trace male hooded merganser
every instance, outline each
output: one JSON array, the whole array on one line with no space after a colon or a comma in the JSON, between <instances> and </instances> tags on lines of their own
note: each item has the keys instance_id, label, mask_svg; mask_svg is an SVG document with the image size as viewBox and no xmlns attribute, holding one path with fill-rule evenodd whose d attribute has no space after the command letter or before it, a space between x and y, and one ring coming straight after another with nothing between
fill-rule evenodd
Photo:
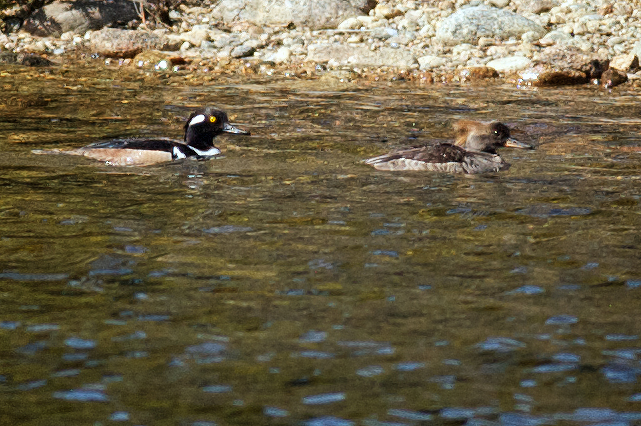
<instances>
[{"instance_id":1,"label":"male hooded merganser","mask_svg":"<svg viewBox=\"0 0 641 426\"><path fill-rule=\"evenodd\" d=\"M466 120L462 120L454 124L456 139L454 144L444 143L407 148L396 150L384 155L363 161L379 170L396 171L410 170L425 171L436 171L452 173L473 173L494 172L507 169L510 165L503 160L496 152L497 147L511 147L527 149L532 149L530 145L511 139L508 127L498 122L484 123Z\"/></svg>"},{"instance_id":2,"label":"male hooded merganser","mask_svg":"<svg viewBox=\"0 0 641 426\"><path fill-rule=\"evenodd\" d=\"M242 130L231 125L225 112L209 107L191 113L184 127L184 142L167 138L156 138L152 139L134 138L116 139L98 142L70 151L63 151L55 150L51 151L37 150L32 151L37 154L49 153L79 155L103 161L108 165L123 166L144 166L164 162L192 157L198 159L207 159L220 154L220 150L213 145L213 138L222 133L249 135L248 131Z\"/></svg>"}]
</instances>

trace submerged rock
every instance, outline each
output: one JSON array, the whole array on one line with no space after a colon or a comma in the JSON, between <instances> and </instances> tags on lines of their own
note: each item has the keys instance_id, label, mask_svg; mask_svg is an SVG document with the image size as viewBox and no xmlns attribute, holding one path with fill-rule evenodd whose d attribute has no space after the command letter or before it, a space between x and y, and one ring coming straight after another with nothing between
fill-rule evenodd
<instances>
[{"instance_id":1,"label":"submerged rock","mask_svg":"<svg viewBox=\"0 0 641 426\"><path fill-rule=\"evenodd\" d=\"M38 55L30 53L22 53L4 52L0 52L0 64L21 65L25 66L38 67L53 66L55 64L47 59Z\"/></svg>"},{"instance_id":2,"label":"submerged rock","mask_svg":"<svg viewBox=\"0 0 641 426\"><path fill-rule=\"evenodd\" d=\"M40 8L24 22L23 29L31 34L39 36L52 36L59 37L64 33L71 31L75 33L83 33L88 30L101 28L118 23L126 23L139 17L132 1L123 0L112 0L110 1L81 1L67 2L57 1Z\"/></svg>"},{"instance_id":3,"label":"submerged rock","mask_svg":"<svg viewBox=\"0 0 641 426\"><path fill-rule=\"evenodd\" d=\"M493 68L485 66L480 66L476 67L473 67L463 70L460 75L463 80L474 81L484 80L491 79L499 77L498 71Z\"/></svg>"},{"instance_id":4,"label":"submerged rock","mask_svg":"<svg viewBox=\"0 0 641 426\"><path fill-rule=\"evenodd\" d=\"M606 88L614 87L624 83L628 81L628 78L626 73L617 69L610 68L604 72L601 77L601 85Z\"/></svg>"},{"instance_id":5,"label":"submerged rock","mask_svg":"<svg viewBox=\"0 0 641 426\"><path fill-rule=\"evenodd\" d=\"M176 65L182 65L187 62L184 58L168 52L155 51L151 50L149 51L145 51L135 56L132 62L133 65L138 68L149 69L154 69L158 71L164 71L171 70Z\"/></svg>"},{"instance_id":6,"label":"submerged rock","mask_svg":"<svg viewBox=\"0 0 641 426\"><path fill-rule=\"evenodd\" d=\"M582 84L588 82L589 80L584 72L570 69L559 69L550 65L540 64L519 73L520 80L524 83L530 84L536 86L557 86Z\"/></svg>"},{"instance_id":7,"label":"submerged rock","mask_svg":"<svg viewBox=\"0 0 641 426\"><path fill-rule=\"evenodd\" d=\"M466 8L460 10L441 21L436 32L436 40L447 45L454 45L462 43L477 44L480 37L487 37L506 40L513 36L519 38L527 32L533 32L541 37L546 33L545 29L533 21L512 12L500 9L479 6Z\"/></svg>"}]
</instances>

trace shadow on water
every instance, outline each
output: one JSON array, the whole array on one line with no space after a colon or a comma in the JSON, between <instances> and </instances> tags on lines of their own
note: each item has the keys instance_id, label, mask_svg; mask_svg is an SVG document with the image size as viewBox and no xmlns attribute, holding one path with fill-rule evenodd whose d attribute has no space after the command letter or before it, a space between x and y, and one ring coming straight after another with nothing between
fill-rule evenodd
<instances>
[{"instance_id":1,"label":"shadow on water","mask_svg":"<svg viewBox=\"0 0 641 426\"><path fill-rule=\"evenodd\" d=\"M5 68L0 74L2 86L0 201L0 385L4 424L102 424L119 421L135 424L307 424L311 425L464 424L472 425L599 424L635 425L641 420L639 325L641 273L639 220L640 106L632 92L594 89L517 90L510 86L418 86L402 83L329 85L310 80L222 81L197 84L186 76L91 70L38 72ZM31 155L31 149L71 148L114 136L141 135L181 137L182 124L192 109L211 104L227 110L232 121L253 131L250 138L219 138L225 158L205 162L187 161L146 168L111 168L79 157ZM448 140L451 122L461 118L504 121L518 139L538 146L535 151L501 153L514 166L505 173L470 176L409 172L377 172L359 161L406 144Z\"/></svg>"}]
</instances>

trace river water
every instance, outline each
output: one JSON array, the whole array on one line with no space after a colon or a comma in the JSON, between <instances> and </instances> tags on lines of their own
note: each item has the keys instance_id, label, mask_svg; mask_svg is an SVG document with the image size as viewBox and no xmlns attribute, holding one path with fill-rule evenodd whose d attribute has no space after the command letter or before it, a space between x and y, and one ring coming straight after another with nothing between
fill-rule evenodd
<instances>
[{"instance_id":1,"label":"river water","mask_svg":"<svg viewBox=\"0 0 641 426\"><path fill-rule=\"evenodd\" d=\"M349 425L641 425L641 236L640 232L641 108L637 93L623 87L608 91L595 87L552 89L517 88L511 85L419 85L415 83L347 83L328 77L312 81L283 78L259 79L62 67L47 71L6 67L0 70L0 145L0 425L130 424L135 425L258 425L262 424ZM451 123L460 118L504 121L518 140L536 145L536 151L501 151L513 168L499 174L468 176L418 172L378 172L359 161L400 146L449 139ZM31 149L75 148L100 139L133 135L181 137L183 122L192 110L207 104L226 110L234 123L253 132L251 137L222 136L217 140L226 157L206 162L188 161L144 168L112 168L82 157L32 155Z\"/></svg>"}]
</instances>

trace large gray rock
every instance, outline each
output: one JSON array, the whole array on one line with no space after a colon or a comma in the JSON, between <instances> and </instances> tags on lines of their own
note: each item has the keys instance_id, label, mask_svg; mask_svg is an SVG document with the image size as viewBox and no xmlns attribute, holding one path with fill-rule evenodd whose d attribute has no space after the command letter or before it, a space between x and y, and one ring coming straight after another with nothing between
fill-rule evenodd
<instances>
[{"instance_id":1,"label":"large gray rock","mask_svg":"<svg viewBox=\"0 0 641 426\"><path fill-rule=\"evenodd\" d=\"M376 5L376 0L226 0L217 3L212 10L213 16L228 24L240 21L247 21L259 25L286 25L290 23L315 29L326 28L335 28L347 18L365 14Z\"/></svg>"},{"instance_id":2,"label":"large gray rock","mask_svg":"<svg viewBox=\"0 0 641 426\"><path fill-rule=\"evenodd\" d=\"M436 32L436 40L447 45L454 45L462 43L477 44L480 37L487 37L505 40L511 37L520 38L523 34L531 31L542 37L547 32L544 28L527 18L506 10L480 6L462 9L449 16L441 21Z\"/></svg>"},{"instance_id":3,"label":"large gray rock","mask_svg":"<svg viewBox=\"0 0 641 426\"><path fill-rule=\"evenodd\" d=\"M354 65L366 67L378 67L387 66L399 68L408 68L417 62L414 56L406 50L383 47L375 51L371 51L368 46L361 44L347 45L337 44L318 44L310 45L308 51L307 61L320 63L332 61L338 65Z\"/></svg>"},{"instance_id":4,"label":"large gray rock","mask_svg":"<svg viewBox=\"0 0 641 426\"><path fill-rule=\"evenodd\" d=\"M23 29L31 34L39 36L53 36L58 37L63 33L71 31L80 34L93 29L99 29L117 23L125 23L138 18L133 2L126 0L114 0L112 1L77 1L71 2L57 1L40 8L24 22Z\"/></svg>"},{"instance_id":5,"label":"large gray rock","mask_svg":"<svg viewBox=\"0 0 641 426\"><path fill-rule=\"evenodd\" d=\"M553 46L545 49L539 53L533 61L533 66L525 69L518 72L519 77L523 83L538 86L552 86L571 85L587 83L589 80L601 78L604 71L608 69L609 61L598 54L587 54L574 47L568 46Z\"/></svg>"},{"instance_id":6,"label":"large gray rock","mask_svg":"<svg viewBox=\"0 0 641 426\"><path fill-rule=\"evenodd\" d=\"M132 58L143 51L152 50L160 50L173 51L178 50L182 41L176 37L169 37L159 32L144 32L140 31L106 28L91 34L91 44L95 52L103 56L110 57L115 57Z\"/></svg>"}]
</instances>

